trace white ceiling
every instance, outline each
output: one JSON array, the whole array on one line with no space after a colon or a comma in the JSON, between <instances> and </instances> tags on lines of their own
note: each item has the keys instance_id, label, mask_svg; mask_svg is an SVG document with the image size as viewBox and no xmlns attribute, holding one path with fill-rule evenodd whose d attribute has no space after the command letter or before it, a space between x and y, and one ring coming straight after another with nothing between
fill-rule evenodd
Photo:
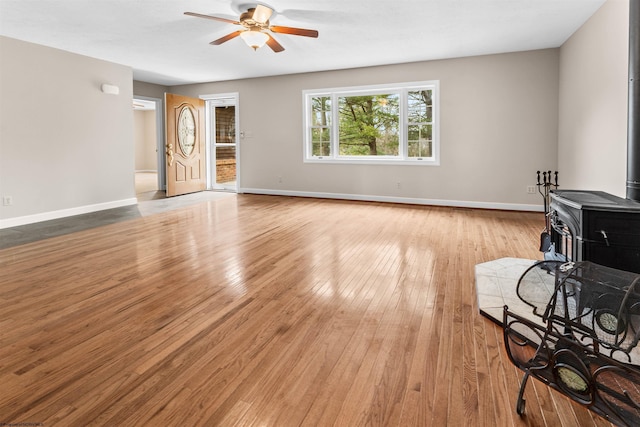
<instances>
[{"instance_id":1,"label":"white ceiling","mask_svg":"<svg viewBox=\"0 0 640 427\"><path fill-rule=\"evenodd\" d=\"M185 16L184 11L215 15L237 20L240 12L256 4L241 0L0 0L0 34L6 36L126 65L133 67L134 79L168 86L173 85L409 62L558 47L602 5L605 0L274 0L260 3L274 8L271 24L319 30L318 39L280 34L273 35L287 50L276 54L266 46L254 52L239 37L219 46L211 46L209 42L241 28L227 23Z\"/></svg>"}]
</instances>

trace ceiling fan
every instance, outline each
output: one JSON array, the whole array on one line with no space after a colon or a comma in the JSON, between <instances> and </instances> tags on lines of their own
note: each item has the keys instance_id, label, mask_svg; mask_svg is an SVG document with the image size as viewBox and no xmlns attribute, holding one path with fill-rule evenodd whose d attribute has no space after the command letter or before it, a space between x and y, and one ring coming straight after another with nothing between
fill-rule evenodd
<instances>
[{"instance_id":1,"label":"ceiling fan","mask_svg":"<svg viewBox=\"0 0 640 427\"><path fill-rule=\"evenodd\" d=\"M245 29L238 30L211 42L212 45L219 45L239 36L251 47L255 50L261 47L266 43L274 52L281 52L285 49L280 43L273 38L269 32L317 38L318 36L318 31L314 30L280 26L271 26L269 20L274 11L270 8L261 4L257 4L255 8L250 8L245 12L241 14L238 21L233 20L221 17L190 12L184 12L185 15L214 20L243 26Z\"/></svg>"}]
</instances>

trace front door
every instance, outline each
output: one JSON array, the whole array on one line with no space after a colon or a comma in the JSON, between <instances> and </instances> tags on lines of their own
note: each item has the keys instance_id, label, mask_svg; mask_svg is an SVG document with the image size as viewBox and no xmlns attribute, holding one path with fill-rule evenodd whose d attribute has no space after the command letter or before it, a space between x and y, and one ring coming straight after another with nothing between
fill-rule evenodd
<instances>
[{"instance_id":1,"label":"front door","mask_svg":"<svg viewBox=\"0 0 640 427\"><path fill-rule=\"evenodd\" d=\"M194 192L203 191L206 185L205 166L205 152L204 148L205 134L205 104L204 100L166 93L165 97L166 149L166 193L168 197Z\"/></svg>"}]
</instances>

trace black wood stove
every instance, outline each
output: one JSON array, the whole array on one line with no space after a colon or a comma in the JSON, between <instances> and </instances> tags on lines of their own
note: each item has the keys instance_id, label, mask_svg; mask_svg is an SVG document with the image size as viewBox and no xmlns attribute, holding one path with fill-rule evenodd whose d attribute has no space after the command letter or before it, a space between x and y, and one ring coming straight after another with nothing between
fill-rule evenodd
<instances>
[{"instance_id":1,"label":"black wood stove","mask_svg":"<svg viewBox=\"0 0 640 427\"><path fill-rule=\"evenodd\" d=\"M640 273L640 203L627 199L620 198L604 192L594 191L552 190L550 209L551 237L557 252L563 254L568 261L587 261L622 270Z\"/></svg>"}]
</instances>

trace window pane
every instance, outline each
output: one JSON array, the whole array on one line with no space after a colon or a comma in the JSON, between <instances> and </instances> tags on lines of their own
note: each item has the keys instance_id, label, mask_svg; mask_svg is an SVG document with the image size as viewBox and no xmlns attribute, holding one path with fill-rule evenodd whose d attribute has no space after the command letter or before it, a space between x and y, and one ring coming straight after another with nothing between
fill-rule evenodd
<instances>
[{"instance_id":1,"label":"window pane","mask_svg":"<svg viewBox=\"0 0 640 427\"><path fill-rule=\"evenodd\" d=\"M408 128L408 157L432 157L432 125L410 125Z\"/></svg>"},{"instance_id":2,"label":"window pane","mask_svg":"<svg viewBox=\"0 0 640 427\"><path fill-rule=\"evenodd\" d=\"M408 91L408 122L411 123L432 122L432 98L431 90L424 90L420 91Z\"/></svg>"},{"instance_id":3,"label":"window pane","mask_svg":"<svg viewBox=\"0 0 640 427\"><path fill-rule=\"evenodd\" d=\"M311 129L312 133L312 142L329 142L330 140L330 132L328 128L313 128Z\"/></svg>"},{"instance_id":4,"label":"window pane","mask_svg":"<svg viewBox=\"0 0 640 427\"><path fill-rule=\"evenodd\" d=\"M228 184L235 183L236 179L236 150L235 146L216 146L216 184Z\"/></svg>"},{"instance_id":5,"label":"window pane","mask_svg":"<svg viewBox=\"0 0 640 427\"><path fill-rule=\"evenodd\" d=\"M311 126L330 126L331 112L331 97L312 97L312 109Z\"/></svg>"},{"instance_id":6,"label":"window pane","mask_svg":"<svg viewBox=\"0 0 640 427\"><path fill-rule=\"evenodd\" d=\"M235 106L225 106L223 107L215 107L215 117L216 139L216 143L236 143L235 114Z\"/></svg>"},{"instance_id":7,"label":"window pane","mask_svg":"<svg viewBox=\"0 0 640 427\"><path fill-rule=\"evenodd\" d=\"M312 156L330 156L330 130L327 128L311 128L312 144Z\"/></svg>"},{"instance_id":8,"label":"window pane","mask_svg":"<svg viewBox=\"0 0 640 427\"><path fill-rule=\"evenodd\" d=\"M398 156L399 138L399 94L381 94L379 95L355 96L338 97L339 119L339 154L343 156Z\"/></svg>"}]
</instances>

